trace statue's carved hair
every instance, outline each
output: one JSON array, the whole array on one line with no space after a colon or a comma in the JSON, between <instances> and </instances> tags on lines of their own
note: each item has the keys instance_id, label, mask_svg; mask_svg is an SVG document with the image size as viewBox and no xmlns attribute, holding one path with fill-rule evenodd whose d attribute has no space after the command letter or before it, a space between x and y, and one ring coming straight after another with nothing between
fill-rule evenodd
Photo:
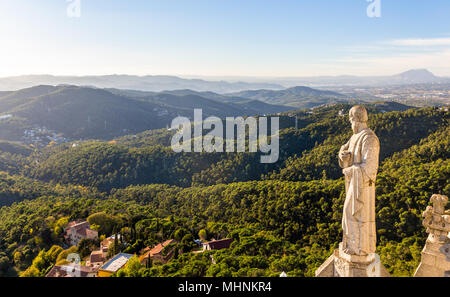
<instances>
[{"instance_id":1,"label":"statue's carved hair","mask_svg":"<svg viewBox=\"0 0 450 297\"><path fill-rule=\"evenodd\" d=\"M349 113L350 116L354 116L352 117L358 122L367 122L368 120L368 115L367 111L365 107L361 105L357 105L353 107L352 107Z\"/></svg>"}]
</instances>

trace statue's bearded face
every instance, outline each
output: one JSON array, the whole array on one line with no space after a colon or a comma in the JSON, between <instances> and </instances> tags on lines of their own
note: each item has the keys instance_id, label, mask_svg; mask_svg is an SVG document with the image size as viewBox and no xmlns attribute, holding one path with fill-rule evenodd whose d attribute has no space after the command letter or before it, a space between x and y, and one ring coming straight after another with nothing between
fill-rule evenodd
<instances>
[{"instance_id":1,"label":"statue's bearded face","mask_svg":"<svg viewBox=\"0 0 450 297\"><path fill-rule=\"evenodd\" d=\"M358 133L359 132L359 128L361 123L357 121L353 115L350 115L350 121L352 129L354 133Z\"/></svg>"},{"instance_id":2,"label":"statue's bearded face","mask_svg":"<svg viewBox=\"0 0 450 297\"><path fill-rule=\"evenodd\" d=\"M361 106L355 106L350 110L349 114L349 118L351 123L352 129L355 134L359 133L361 130L367 127L366 123L368 119L367 112L365 108Z\"/></svg>"}]
</instances>

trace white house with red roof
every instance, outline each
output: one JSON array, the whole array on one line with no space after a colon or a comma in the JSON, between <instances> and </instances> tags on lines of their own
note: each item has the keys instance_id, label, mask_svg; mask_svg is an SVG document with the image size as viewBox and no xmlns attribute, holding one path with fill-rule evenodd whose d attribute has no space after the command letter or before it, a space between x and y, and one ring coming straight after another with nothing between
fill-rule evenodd
<instances>
[{"instance_id":1,"label":"white house with red roof","mask_svg":"<svg viewBox=\"0 0 450 297\"><path fill-rule=\"evenodd\" d=\"M98 237L98 232L94 230L90 229L90 224L86 221L82 221L84 222L70 222L67 227L66 230L65 238L67 242L71 245L77 246L79 242L83 239L97 239Z\"/></svg>"}]
</instances>

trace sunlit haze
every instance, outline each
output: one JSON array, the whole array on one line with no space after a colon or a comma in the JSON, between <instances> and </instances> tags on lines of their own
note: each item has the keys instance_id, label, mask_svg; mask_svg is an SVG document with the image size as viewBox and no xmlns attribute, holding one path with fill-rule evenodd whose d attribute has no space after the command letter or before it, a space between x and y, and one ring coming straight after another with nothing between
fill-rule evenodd
<instances>
[{"instance_id":1,"label":"sunlit haze","mask_svg":"<svg viewBox=\"0 0 450 297\"><path fill-rule=\"evenodd\" d=\"M246 0L213 1L209 0L144 0L129 1L109 0L81 0L81 17L68 17L67 12L68 3L64 0L3 0L0 4L0 34L2 38L0 49L0 77L31 74L76 75L117 74L152 75L284 77L295 76L342 75L389 75L416 68L425 68L439 76L450 76L450 4L447 0L413 2L404 0L382 0L382 18L369 18L365 12L368 4L365 0L349 1L314 1L284 0L280 1Z\"/></svg>"}]
</instances>

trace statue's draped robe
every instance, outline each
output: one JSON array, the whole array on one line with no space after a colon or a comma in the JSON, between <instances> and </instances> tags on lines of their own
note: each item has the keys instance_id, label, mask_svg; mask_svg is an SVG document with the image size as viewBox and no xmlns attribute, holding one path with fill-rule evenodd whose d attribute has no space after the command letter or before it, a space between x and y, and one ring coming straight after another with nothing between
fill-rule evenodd
<instances>
[{"instance_id":1,"label":"statue's draped robe","mask_svg":"<svg viewBox=\"0 0 450 297\"><path fill-rule=\"evenodd\" d=\"M343 245L344 249L349 249L358 255L375 253L376 247L375 203L375 184L379 161L379 152L380 148L379 141L377 137L371 129L367 128L353 135L348 143L344 145L341 150L345 150L351 153L349 161L345 162L339 158L339 163L342 168L346 168L350 167L350 173L345 176L346 194L342 221L343 233Z\"/></svg>"}]
</instances>

